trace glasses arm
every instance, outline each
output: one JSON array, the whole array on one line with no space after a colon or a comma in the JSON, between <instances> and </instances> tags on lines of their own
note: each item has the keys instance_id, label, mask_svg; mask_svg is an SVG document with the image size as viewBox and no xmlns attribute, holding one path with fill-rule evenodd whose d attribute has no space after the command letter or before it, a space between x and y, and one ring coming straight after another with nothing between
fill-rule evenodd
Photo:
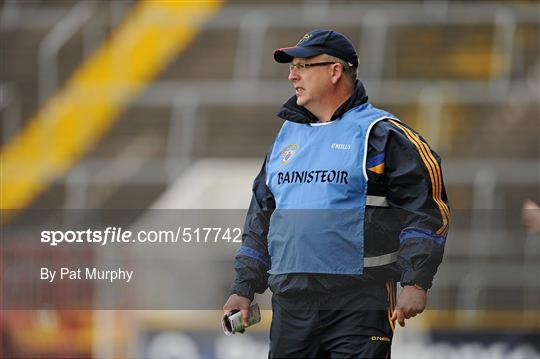
<instances>
[{"instance_id":1,"label":"glasses arm","mask_svg":"<svg viewBox=\"0 0 540 359\"><path fill-rule=\"evenodd\" d=\"M292 64L294 63L289 64L289 68L291 72L292 71L295 69L301 70L312 67L323 66L332 64L336 64L338 62L319 62L317 63L305 63Z\"/></svg>"}]
</instances>

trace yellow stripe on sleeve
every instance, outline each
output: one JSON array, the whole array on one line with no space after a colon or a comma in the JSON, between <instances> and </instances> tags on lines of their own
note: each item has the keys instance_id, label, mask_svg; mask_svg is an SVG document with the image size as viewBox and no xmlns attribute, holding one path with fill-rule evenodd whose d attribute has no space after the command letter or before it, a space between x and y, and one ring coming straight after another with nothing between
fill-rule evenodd
<instances>
[{"instance_id":1,"label":"yellow stripe on sleeve","mask_svg":"<svg viewBox=\"0 0 540 359\"><path fill-rule=\"evenodd\" d=\"M392 123L403 131L407 137L416 147L429 174L432 186L432 193L433 199L437 205L441 214L442 226L435 232L439 235L446 235L448 231L449 219L450 215L448 207L442 199L442 178L440 166L426 143L422 141L416 133L396 121L391 120Z\"/></svg>"},{"instance_id":2,"label":"yellow stripe on sleeve","mask_svg":"<svg viewBox=\"0 0 540 359\"><path fill-rule=\"evenodd\" d=\"M440 209L442 218L443 226L436 233L440 235L447 233L448 227L448 221L449 213L448 208L441 198L442 188L442 180L441 171L438 163L432 154L428 146L420 139L418 135L406 127L402 127L408 136L418 148L425 163L431 165L430 170L433 171L433 177L436 181L433 185L433 197Z\"/></svg>"},{"instance_id":3,"label":"yellow stripe on sleeve","mask_svg":"<svg viewBox=\"0 0 540 359\"><path fill-rule=\"evenodd\" d=\"M368 168L369 171L379 174L383 174L384 173L384 169L385 167L384 163L379 164L379 165Z\"/></svg>"}]
</instances>

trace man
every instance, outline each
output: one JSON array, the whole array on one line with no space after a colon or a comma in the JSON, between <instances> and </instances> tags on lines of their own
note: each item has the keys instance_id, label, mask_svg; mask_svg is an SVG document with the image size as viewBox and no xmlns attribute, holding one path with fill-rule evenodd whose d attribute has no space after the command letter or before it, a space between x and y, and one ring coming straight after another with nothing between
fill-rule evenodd
<instances>
[{"instance_id":1,"label":"man","mask_svg":"<svg viewBox=\"0 0 540 359\"><path fill-rule=\"evenodd\" d=\"M356 78L358 59L354 47L345 36L333 30L314 30L304 36L296 46L275 50L274 57L278 63L290 63L289 79L296 94L284 104L278 114L285 121L266 157L265 162L253 185L253 195L246 221L242 243L235 260L236 279L231 287L231 295L224 307L225 313L239 308L247 322L247 311L255 293L263 293L269 285L273 293L272 302L273 315L270 337L270 358L330 357L379 358L389 357L395 319L404 327L405 320L422 312L426 305L426 294L442 258L449 222L449 210L438 156L419 135L392 115L369 105L364 87ZM395 285L398 280L403 288L396 304Z\"/></svg>"},{"instance_id":2,"label":"man","mask_svg":"<svg viewBox=\"0 0 540 359\"><path fill-rule=\"evenodd\" d=\"M522 210L522 222L525 228L529 234L534 234L540 232L540 206L535 202L530 199L526 199L523 203Z\"/></svg>"}]
</instances>

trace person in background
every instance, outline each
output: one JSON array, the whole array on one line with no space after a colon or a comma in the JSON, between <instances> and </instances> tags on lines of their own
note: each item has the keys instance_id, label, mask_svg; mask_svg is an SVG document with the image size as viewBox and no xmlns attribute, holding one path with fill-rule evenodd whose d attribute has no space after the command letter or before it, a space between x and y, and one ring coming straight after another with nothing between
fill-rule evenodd
<instances>
[{"instance_id":1,"label":"person in background","mask_svg":"<svg viewBox=\"0 0 540 359\"><path fill-rule=\"evenodd\" d=\"M527 198L523 203L522 214L522 222L525 228L529 234L533 234L540 233L540 206L535 202Z\"/></svg>"}]
</instances>

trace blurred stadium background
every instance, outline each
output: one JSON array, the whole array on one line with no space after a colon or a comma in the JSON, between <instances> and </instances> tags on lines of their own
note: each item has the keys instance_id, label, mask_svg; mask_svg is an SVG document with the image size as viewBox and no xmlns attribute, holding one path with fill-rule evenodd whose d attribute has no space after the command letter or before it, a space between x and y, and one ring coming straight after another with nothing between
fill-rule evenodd
<instances>
[{"instance_id":1,"label":"blurred stadium background","mask_svg":"<svg viewBox=\"0 0 540 359\"><path fill-rule=\"evenodd\" d=\"M1 199L3 232L41 209L131 209L130 224L139 221L153 208L189 208L242 209L248 206L252 181L281 123L275 116L276 108L292 94L286 67L272 62L273 49L294 43L312 28L333 28L349 36L357 46L360 58L359 74L373 103L395 114L422 133L443 158L444 177L455 219L449 235L445 257L428 300L437 305L396 332L394 348L395 358L532 358L540 356L540 239L520 228L521 204L527 197L540 202L540 55L540 10L538 1L230 1L123 1L5 0L0 2L1 77L0 81ZM220 309L204 311L52 310L1 310L0 315L2 357L11 358L247 358L266 357L270 314L265 311L263 322L245 335L225 339L219 326ZM17 262L28 260L26 254L6 245L2 237L0 268L2 292L8 293L17 282ZM217 262L213 295L226 301L235 247L213 254ZM77 256L99 260L97 253L82 252ZM62 295L62 286L50 295ZM196 282L196 277L181 280Z\"/></svg>"}]
</instances>

